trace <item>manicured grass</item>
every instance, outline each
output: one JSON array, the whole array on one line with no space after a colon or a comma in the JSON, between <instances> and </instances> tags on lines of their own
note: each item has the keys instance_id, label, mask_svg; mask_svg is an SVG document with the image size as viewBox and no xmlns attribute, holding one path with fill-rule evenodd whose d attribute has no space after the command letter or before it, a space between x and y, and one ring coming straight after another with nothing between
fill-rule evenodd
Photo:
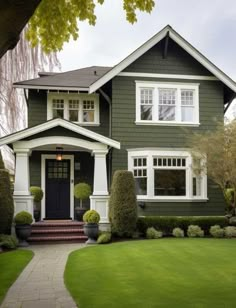
<instances>
[{"instance_id":1,"label":"manicured grass","mask_svg":"<svg viewBox=\"0 0 236 308\"><path fill-rule=\"evenodd\" d=\"M17 278L24 268L32 258L33 257L33 253L32 251L24 250L14 250L16 251L12 251L0 254L0 303L1 303L8 290Z\"/></svg>"},{"instance_id":2,"label":"manicured grass","mask_svg":"<svg viewBox=\"0 0 236 308\"><path fill-rule=\"evenodd\" d=\"M170 238L168 239L150 240L126 242L90 247L72 252L69 257L64 275L66 286L80 308L132 308L152 308L163 307L174 308L192 307L196 308L235 307L236 303L236 294L235 290L236 282L236 240L218 239L178 239Z\"/></svg>"}]
</instances>

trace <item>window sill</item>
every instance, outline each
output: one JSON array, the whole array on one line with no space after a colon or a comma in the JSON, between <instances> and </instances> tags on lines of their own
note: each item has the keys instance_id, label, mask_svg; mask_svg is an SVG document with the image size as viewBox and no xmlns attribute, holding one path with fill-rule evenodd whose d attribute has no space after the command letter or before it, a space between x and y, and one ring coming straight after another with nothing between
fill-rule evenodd
<instances>
[{"instance_id":1,"label":"window sill","mask_svg":"<svg viewBox=\"0 0 236 308\"><path fill-rule=\"evenodd\" d=\"M81 126L100 126L100 123L87 123L75 122L71 122Z\"/></svg>"},{"instance_id":2,"label":"window sill","mask_svg":"<svg viewBox=\"0 0 236 308\"><path fill-rule=\"evenodd\" d=\"M206 202L210 199L206 198L180 198L176 199L172 198L167 198L163 199L157 198L150 198L143 196L137 196L137 201L140 202L154 202L158 203L163 202Z\"/></svg>"},{"instance_id":3,"label":"window sill","mask_svg":"<svg viewBox=\"0 0 236 308\"><path fill-rule=\"evenodd\" d=\"M179 122L175 122L163 121L159 122L149 121L135 121L135 124L138 125L147 125L164 126L180 126L195 127L199 127L200 125L200 123L195 123Z\"/></svg>"}]
</instances>

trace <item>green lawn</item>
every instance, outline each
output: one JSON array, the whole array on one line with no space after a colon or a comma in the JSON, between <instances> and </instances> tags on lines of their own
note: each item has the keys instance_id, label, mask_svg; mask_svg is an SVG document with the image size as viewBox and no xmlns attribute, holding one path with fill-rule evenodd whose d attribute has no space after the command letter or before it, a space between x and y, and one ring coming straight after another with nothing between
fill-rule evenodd
<instances>
[{"instance_id":1,"label":"green lawn","mask_svg":"<svg viewBox=\"0 0 236 308\"><path fill-rule=\"evenodd\" d=\"M205 307L210 308L221 307L236 307L236 240L218 239L178 239L170 238L168 239L122 242L109 245L94 246L72 252L69 257L64 276L66 285L76 302L80 308L152 308L163 307L174 308Z\"/></svg>"},{"instance_id":2,"label":"green lawn","mask_svg":"<svg viewBox=\"0 0 236 308\"><path fill-rule=\"evenodd\" d=\"M10 252L2 253L0 255L0 303L1 303L8 290L22 271L24 268L32 258L33 257L33 253L32 251L24 250L15 250Z\"/></svg>"}]
</instances>

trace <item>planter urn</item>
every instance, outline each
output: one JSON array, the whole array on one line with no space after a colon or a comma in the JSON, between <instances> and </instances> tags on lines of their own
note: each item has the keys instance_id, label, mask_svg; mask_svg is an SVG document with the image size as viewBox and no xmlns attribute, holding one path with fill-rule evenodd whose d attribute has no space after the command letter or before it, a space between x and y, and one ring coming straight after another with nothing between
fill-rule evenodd
<instances>
[{"instance_id":1,"label":"planter urn","mask_svg":"<svg viewBox=\"0 0 236 308\"><path fill-rule=\"evenodd\" d=\"M99 231L99 227L97 223L86 223L84 226L84 231L85 235L89 236L88 237L88 241L87 239L86 244L95 244L98 237Z\"/></svg>"},{"instance_id":2,"label":"planter urn","mask_svg":"<svg viewBox=\"0 0 236 308\"><path fill-rule=\"evenodd\" d=\"M31 234L31 225L29 224L18 224L14 226L16 227L15 228L16 234L19 240L19 247L25 247L29 246L27 240Z\"/></svg>"}]
</instances>

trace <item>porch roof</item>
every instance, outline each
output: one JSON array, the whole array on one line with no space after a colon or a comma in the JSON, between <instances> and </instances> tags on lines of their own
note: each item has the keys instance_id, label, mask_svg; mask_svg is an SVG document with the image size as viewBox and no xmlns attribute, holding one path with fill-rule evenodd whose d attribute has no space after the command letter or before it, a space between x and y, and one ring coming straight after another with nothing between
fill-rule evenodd
<instances>
[{"instance_id":1,"label":"porch roof","mask_svg":"<svg viewBox=\"0 0 236 308\"><path fill-rule=\"evenodd\" d=\"M59 126L84 136L111 147L118 149L120 149L120 142L114 140L94 132L90 130L80 126L77 124L70 122L66 120L57 118L58 119L53 119L41 124L28 128L22 130L1 138L0 139L0 146L7 144L8 145L16 142L39 133L46 131L55 127Z\"/></svg>"}]
</instances>

